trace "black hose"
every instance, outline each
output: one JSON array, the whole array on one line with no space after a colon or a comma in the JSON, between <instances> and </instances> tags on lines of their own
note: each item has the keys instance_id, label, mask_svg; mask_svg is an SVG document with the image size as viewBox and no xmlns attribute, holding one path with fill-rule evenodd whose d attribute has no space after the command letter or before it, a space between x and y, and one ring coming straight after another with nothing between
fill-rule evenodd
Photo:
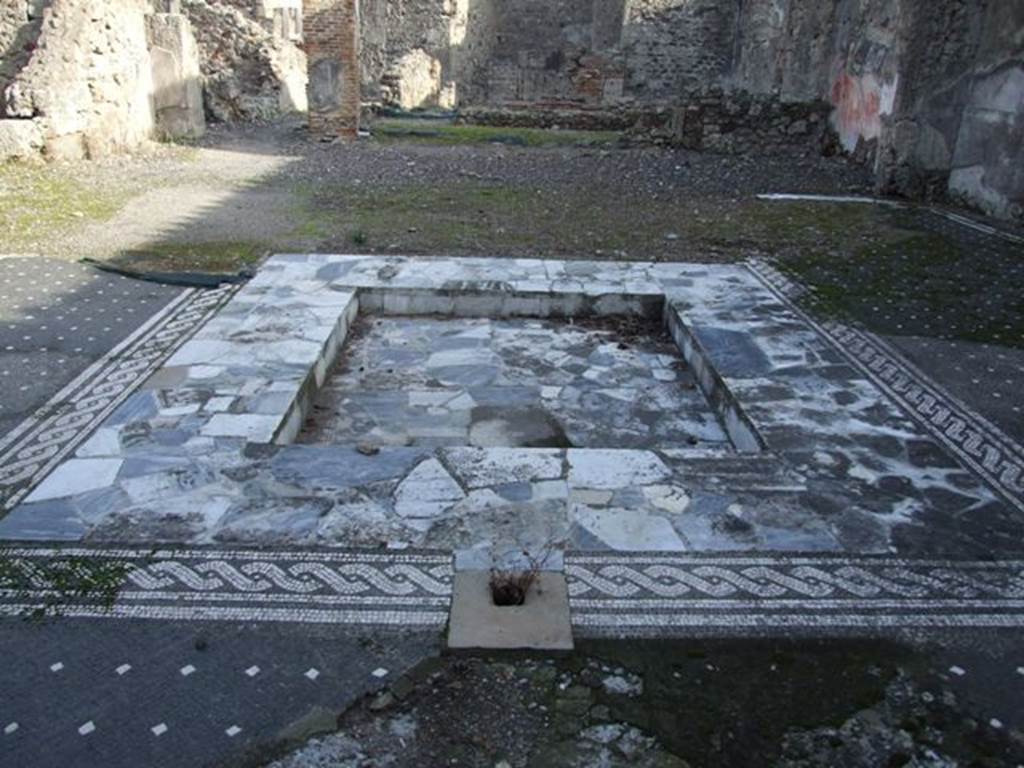
<instances>
[{"instance_id":1,"label":"black hose","mask_svg":"<svg viewBox=\"0 0 1024 768\"><path fill-rule=\"evenodd\" d=\"M195 272L145 272L116 266L84 256L80 261L101 271L137 280L167 285L200 288L216 288L225 283L236 284L244 283L254 276L254 271L245 268L234 274L219 274Z\"/></svg>"}]
</instances>

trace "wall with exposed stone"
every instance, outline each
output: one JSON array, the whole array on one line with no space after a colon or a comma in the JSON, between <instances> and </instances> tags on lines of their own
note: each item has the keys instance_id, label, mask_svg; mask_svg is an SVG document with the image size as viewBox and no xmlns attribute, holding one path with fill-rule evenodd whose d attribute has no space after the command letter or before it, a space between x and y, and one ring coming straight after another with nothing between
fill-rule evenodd
<instances>
[{"instance_id":1,"label":"wall with exposed stone","mask_svg":"<svg viewBox=\"0 0 1024 768\"><path fill-rule=\"evenodd\" d=\"M41 150L55 158L96 157L131 148L151 138L195 138L205 131L206 113L214 120L239 121L270 119L283 113L306 110L306 57L295 41L301 33L301 0L0 0L0 158L33 156Z\"/></svg>"},{"instance_id":2,"label":"wall with exposed stone","mask_svg":"<svg viewBox=\"0 0 1024 768\"><path fill-rule=\"evenodd\" d=\"M96 158L135 147L151 138L200 136L204 129L197 50L189 20L171 11L177 0L34 0L14 14L9 0L3 5L4 77L0 113L0 158L31 156L40 152L57 159Z\"/></svg>"},{"instance_id":3,"label":"wall with exposed stone","mask_svg":"<svg viewBox=\"0 0 1024 768\"><path fill-rule=\"evenodd\" d=\"M361 80L359 59L360 41L360 0L306 0L304 24L309 77L307 89L309 109L309 127L313 133L323 138L355 138L358 134L361 109Z\"/></svg>"},{"instance_id":4,"label":"wall with exposed stone","mask_svg":"<svg viewBox=\"0 0 1024 768\"><path fill-rule=\"evenodd\" d=\"M264 2L243 0L181 0L182 11L190 20L198 43L203 89L207 116L213 120L225 122L247 122L271 119L283 114L306 111L307 62L305 53L290 36L294 30L286 27L281 35L274 32L275 10Z\"/></svg>"},{"instance_id":5,"label":"wall with exposed stone","mask_svg":"<svg viewBox=\"0 0 1024 768\"><path fill-rule=\"evenodd\" d=\"M153 89L145 19L148 6L143 0L119 0L115 3L98 0L55 0L45 11L41 30L29 60L4 90L4 117L34 120L44 132L46 152L61 157L102 156L137 144L151 135L155 123L149 96Z\"/></svg>"},{"instance_id":6,"label":"wall with exposed stone","mask_svg":"<svg viewBox=\"0 0 1024 768\"><path fill-rule=\"evenodd\" d=\"M463 104L488 102L486 72L496 42L498 4L476 0L360 0L360 63L363 100L410 109L433 107L450 108Z\"/></svg>"},{"instance_id":7,"label":"wall with exposed stone","mask_svg":"<svg viewBox=\"0 0 1024 768\"><path fill-rule=\"evenodd\" d=\"M844 151L875 167L880 191L927 199L954 198L1002 218L1021 219L1024 214L1024 23L1024 0L836 0L814 3L803 0L749 0L739 20L734 64L726 85L758 93L776 92L785 102L824 98L831 107L830 122Z\"/></svg>"},{"instance_id":8,"label":"wall with exposed stone","mask_svg":"<svg viewBox=\"0 0 1024 768\"><path fill-rule=\"evenodd\" d=\"M1024 220L1024 0L990 0L979 9L968 4L946 0L917 8L922 21L929 22L933 41L943 39L941 30L946 29L946 42L939 46L912 35L907 57L908 87L900 92L888 142L884 142L879 167L881 181L896 191L919 195L946 194L999 217Z\"/></svg>"},{"instance_id":9,"label":"wall with exposed stone","mask_svg":"<svg viewBox=\"0 0 1024 768\"><path fill-rule=\"evenodd\" d=\"M0 0L0 94L4 91L16 75L27 62L35 48L41 30L44 10L49 4L49 0ZM0 116L4 107L0 102Z\"/></svg>"},{"instance_id":10,"label":"wall with exposed stone","mask_svg":"<svg viewBox=\"0 0 1024 768\"><path fill-rule=\"evenodd\" d=\"M955 197L1000 217L1021 218L1024 161L1021 136L1024 82L1024 0L362 0L363 88L366 100L405 108L456 107L490 122L522 122L522 116L502 116L503 107L538 116L542 109L557 110L563 125L574 107L578 124L612 123L640 114L636 131L696 148L752 153L789 147L842 152L876 169L880 190L920 198Z\"/></svg>"}]
</instances>

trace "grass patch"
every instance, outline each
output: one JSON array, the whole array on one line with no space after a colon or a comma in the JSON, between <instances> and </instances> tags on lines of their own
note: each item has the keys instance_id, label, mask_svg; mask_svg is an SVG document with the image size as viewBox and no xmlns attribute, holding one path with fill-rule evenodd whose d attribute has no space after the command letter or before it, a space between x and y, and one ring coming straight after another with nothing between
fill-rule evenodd
<instances>
[{"instance_id":1,"label":"grass patch","mask_svg":"<svg viewBox=\"0 0 1024 768\"><path fill-rule=\"evenodd\" d=\"M250 241L216 241L199 243L158 243L142 249L124 251L111 263L135 270L149 272L204 272L222 274L236 273L243 268L256 265L266 252L266 244Z\"/></svg>"},{"instance_id":2,"label":"grass patch","mask_svg":"<svg viewBox=\"0 0 1024 768\"><path fill-rule=\"evenodd\" d=\"M14 161L0 164L0 231L3 235L6 249L24 248L53 237L55 231L60 232L87 221L100 222L110 220L131 197L128 192L86 186L67 175L66 170L53 166Z\"/></svg>"},{"instance_id":3,"label":"grass patch","mask_svg":"<svg viewBox=\"0 0 1024 768\"><path fill-rule=\"evenodd\" d=\"M592 131L505 127L456 124L441 120L429 120L410 118L384 118L376 121L372 127L373 136L379 141L386 143L414 141L442 145L456 145L493 143L526 147L571 146L591 146L610 145L619 141L622 133L615 131Z\"/></svg>"},{"instance_id":4,"label":"grass patch","mask_svg":"<svg viewBox=\"0 0 1024 768\"><path fill-rule=\"evenodd\" d=\"M306 186L295 192L295 247L337 248L352 244L351 232L363 233L368 247L410 253L487 253L560 258L582 257L615 259L727 261L788 248L846 247L852 242L849 231L872 231L863 211L850 211L848 206L838 212L785 211L757 201L694 200L671 195L611 195L600 189L533 188L468 181L439 187L417 184L367 188L338 185Z\"/></svg>"}]
</instances>

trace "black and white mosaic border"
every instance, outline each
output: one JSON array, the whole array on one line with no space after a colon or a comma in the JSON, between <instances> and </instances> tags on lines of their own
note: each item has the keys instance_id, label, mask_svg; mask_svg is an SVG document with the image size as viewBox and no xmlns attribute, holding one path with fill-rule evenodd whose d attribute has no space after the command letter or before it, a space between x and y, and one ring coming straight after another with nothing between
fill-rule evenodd
<instances>
[{"instance_id":1,"label":"black and white mosaic border","mask_svg":"<svg viewBox=\"0 0 1024 768\"><path fill-rule=\"evenodd\" d=\"M75 378L35 413L0 439L0 511L11 510L40 482L67 457L143 382L162 365L169 356L230 299L238 287L228 285L214 290L186 289L127 338Z\"/></svg>"},{"instance_id":2,"label":"black and white mosaic border","mask_svg":"<svg viewBox=\"0 0 1024 768\"><path fill-rule=\"evenodd\" d=\"M972 561L835 556L607 553L567 553L565 567L573 625L578 634L663 635L804 629L820 631L879 631L923 628L1024 627L1024 560ZM453 582L452 556L446 552L306 550L302 551L39 548L4 549L0 557L26 561L51 561L56 557L90 558L129 566L117 602L109 609L85 597L63 601L59 613L65 617L190 621L209 620L361 625L441 629L447 621ZM17 615L43 603L50 594L42 583L34 591L0 591L0 615Z\"/></svg>"},{"instance_id":3,"label":"black and white mosaic border","mask_svg":"<svg viewBox=\"0 0 1024 768\"><path fill-rule=\"evenodd\" d=\"M453 572L451 555L441 553L338 551L155 550L71 548L42 548L2 549L0 556L12 560L47 562L55 558L85 558L123 565L127 571L115 605L106 607L84 598L61 602L59 614L66 617L81 617L189 621L210 620L406 626L441 628L447 620ZM40 584L38 589L18 592L0 590L0 615L19 615L53 597L49 585Z\"/></svg>"},{"instance_id":4,"label":"black and white mosaic border","mask_svg":"<svg viewBox=\"0 0 1024 768\"><path fill-rule=\"evenodd\" d=\"M921 426L1018 510L1024 511L1024 448L996 426L947 391L878 336L856 325L832 320L816 321L796 305L795 300L808 290L791 280L765 260L747 261L748 268L794 312L815 329Z\"/></svg>"},{"instance_id":5,"label":"black and white mosaic border","mask_svg":"<svg viewBox=\"0 0 1024 768\"><path fill-rule=\"evenodd\" d=\"M787 630L791 629L880 631L923 628L1024 627L1024 561L955 561L841 557L625 555L568 555L566 569L574 628L581 634L674 634Z\"/></svg>"}]
</instances>

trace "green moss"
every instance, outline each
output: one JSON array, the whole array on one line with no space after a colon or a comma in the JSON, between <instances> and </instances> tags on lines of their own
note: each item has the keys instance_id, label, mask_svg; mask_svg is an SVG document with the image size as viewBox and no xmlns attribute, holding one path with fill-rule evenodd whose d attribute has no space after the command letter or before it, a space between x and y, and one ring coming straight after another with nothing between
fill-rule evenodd
<instances>
[{"instance_id":1,"label":"green moss","mask_svg":"<svg viewBox=\"0 0 1024 768\"><path fill-rule=\"evenodd\" d=\"M0 232L4 236L6 250L17 250L53 237L54 233L66 230L83 222L100 222L110 220L131 197L127 192L85 186L67 175L66 170L53 166L19 162L0 163Z\"/></svg>"},{"instance_id":2,"label":"green moss","mask_svg":"<svg viewBox=\"0 0 1024 768\"><path fill-rule=\"evenodd\" d=\"M379 141L388 143L414 141L443 145L494 143L528 147L608 145L617 142L621 137L621 133L614 131L589 131L485 126L455 124L441 120L428 120L409 118L389 118L376 121L372 129L374 137Z\"/></svg>"},{"instance_id":3,"label":"green moss","mask_svg":"<svg viewBox=\"0 0 1024 768\"><path fill-rule=\"evenodd\" d=\"M129 572L137 567L128 561L76 556L57 556L45 559L24 559L0 550L0 589L8 590L16 601L30 605L25 614L27 618L40 618L51 615L60 615L66 605L87 600L102 608L109 609L113 606Z\"/></svg>"},{"instance_id":4,"label":"green moss","mask_svg":"<svg viewBox=\"0 0 1024 768\"><path fill-rule=\"evenodd\" d=\"M267 252L266 244L250 241L212 241L199 243L156 243L141 249L123 251L112 263L138 271L162 271L166 272L187 271L218 273L234 273L245 267L257 264Z\"/></svg>"},{"instance_id":5,"label":"green moss","mask_svg":"<svg viewBox=\"0 0 1024 768\"><path fill-rule=\"evenodd\" d=\"M813 225L819 241L804 242L800 234L780 235L773 253L782 271L812 289L802 300L805 307L820 316L838 319L853 318L880 332L915 335L942 335L962 340L1024 346L1024 302L1005 288L1006 261L995 252L981 258L969 240L960 241L939 232L922 228L920 213L855 206L863 213L839 226L831 213L823 212L821 224ZM794 219L804 214L789 212Z\"/></svg>"}]
</instances>

